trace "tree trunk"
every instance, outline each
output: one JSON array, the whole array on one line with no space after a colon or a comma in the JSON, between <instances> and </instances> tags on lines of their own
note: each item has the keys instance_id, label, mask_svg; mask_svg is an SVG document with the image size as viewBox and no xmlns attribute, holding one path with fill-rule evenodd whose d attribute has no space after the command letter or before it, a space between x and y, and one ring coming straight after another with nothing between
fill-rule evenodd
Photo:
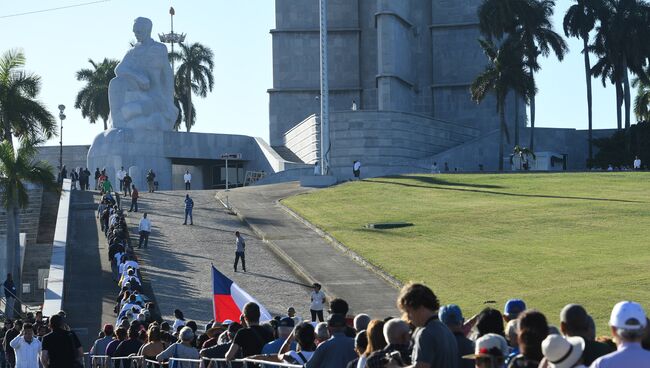
<instances>
[{"instance_id":1,"label":"tree trunk","mask_svg":"<svg viewBox=\"0 0 650 368\"><path fill-rule=\"evenodd\" d=\"M616 99L617 121L617 130L622 130L622 110L621 110L623 98L622 93L623 95L623 89L620 82L616 82L615 86L616 90Z\"/></svg>"},{"instance_id":2,"label":"tree trunk","mask_svg":"<svg viewBox=\"0 0 650 368\"><path fill-rule=\"evenodd\" d=\"M515 121L514 132L514 142L515 146L519 146L519 112L518 95L517 93L513 91L514 97L514 102L515 118L514 123Z\"/></svg>"},{"instance_id":3,"label":"tree trunk","mask_svg":"<svg viewBox=\"0 0 650 368\"><path fill-rule=\"evenodd\" d=\"M192 124L192 100L191 77L189 69L188 70L186 78L186 82L188 87L187 94L188 105L187 107L188 111L186 115L187 119L186 122L186 126L187 132L191 132L190 131Z\"/></svg>"},{"instance_id":4,"label":"tree trunk","mask_svg":"<svg viewBox=\"0 0 650 368\"><path fill-rule=\"evenodd\" d=\"M625 129L629 129L631 124L630 120L631 114L631 96L630 91L629 74L627 68L626 63L624 64L623 77L624 98L625 108Z\"/></svg>"},{"instance_id":5,"label":"tree trunk","mask_svg":"<svg viewBox=\"0 0 650 368\"><path fill-rule=\"evenodd\" d=\"M13 243L14 247L14 255L12 272L15 285L16 285L16 294L17 298L21 298L22 285L21 282L22 281L21 256L19 236L20 232L20 215L18 206L14 204L13 209L14 226L15 230L15 235ZM14 304L18 307L18 302Z\"/></svg>"},{"instance_id":6,"label":"tree trunk","mask_svg":"<svg viewBox=\"0 0 650 368\"><path fill-rule=\"evenodd\" d=\"M590 63L588 49L588 42L589 38L588 35L585 37L583 37L583 49L587 90L588 119L588 159L589 161L587 167L591 168L593 157L592 130L593 126L592 125L593 120L592 111L592 87L590 69Z\"/></svg>"},{"instance_id":7,"label":"tree trunk","mask_svg":"<svg viewBox=\"0 0 650 368\"><path fill-rule=\"evenodd\" d=\"M532 94L531 92L530 103L530 120L531 124L530 131L530 139L529 148L533 153L534 151L534 140L535 118L535 97L534 90ZM533 73L531 69L530 72L530 77L533 78Z\"/></svg>"},{"instance_id":8,"label":"tree trunk","mask_svg":"<svg viewBox=\"0 0 650 368\"><path fill-rule=\"evenodd\" d=\"M108 129L107 124L107 119L103 119L104 132L105 131Z\"/></svg>"},{"instance_id":9,"label":"tree trunk","mask_svg":"<svg viewBox=\"0 0 650 368\"><path fill-rule=\"evenodd\" d=\"M500 119L499 142L499 151L498 149L499 154L498 169L500 173L504 171L503 163L504 149L504 135L505 131L504 129L506 125L505 116L505 100L500 105Z\"/></svg>"}]
</instances>

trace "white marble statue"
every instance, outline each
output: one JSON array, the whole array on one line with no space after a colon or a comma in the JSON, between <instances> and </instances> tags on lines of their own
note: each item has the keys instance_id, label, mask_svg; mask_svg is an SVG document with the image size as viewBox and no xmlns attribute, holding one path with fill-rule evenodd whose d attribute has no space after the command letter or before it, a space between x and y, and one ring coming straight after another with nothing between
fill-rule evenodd
<instances>
[{"instance_id":1,"label":"white marble statue","mask_svg":"<svg viewBox=\"0 0 650 368\"><path fill-rule=\"evenodd\" d=\"M113 128L122 128L156 130L171 130L178 115L178 111L173 102L174 85L173 74L168 58L167 47L163 44L155 41L151 38L152 22L146 18L140 17L134 20L133 31L138 42L128 51L115 70L116 77L109 84L110 121Z\"/></svg>"}]
</instances>

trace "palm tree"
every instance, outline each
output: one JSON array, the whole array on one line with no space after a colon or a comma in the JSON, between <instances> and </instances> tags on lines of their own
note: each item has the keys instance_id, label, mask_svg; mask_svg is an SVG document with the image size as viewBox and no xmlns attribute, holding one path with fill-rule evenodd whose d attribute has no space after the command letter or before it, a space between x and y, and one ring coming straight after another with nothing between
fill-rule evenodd
<instances>
[{"instance_id":1,"label":"palm tree","mask_svg":"<svg viewBox=\"0 0 650 368\"><path fill-rule=\"evenodd\" d=\"M212 91L214 83L213 72L214 67L213 56L211 49L198 43L194 43L190 45L180 43L180 52L173 52L169 54L170 59L181 62L176 72L176 80L175 85L186 91L182 96L178 95L178 99L182 98L184 107L192 107L183 109L185 123L188 133L195 122L192 99L192 93L196 94L201 97L205 98L208 92Z\"/></svg>"},{"instance_id":2,"label":"palm tree","mask_svg":"<svg viewBox=\"0 0 650 368\"><path fill-rule=\"evenodd\" d=\"M534 81L526 69L523 54L523 45L516 39L509 37L497 48L492 41L478 40L489 60L488 64L483 72L475 79L470 88L471 96L473 100L480 104L490 92L495 95L497 103L497 111L500 116L499 147L498 165L499 171L503 171L504 139L509 143L509 136L505 116L505 108L506 98L509 92L513 91L518 95L528 99L535 91Z\"/></svg>"},{"instance_id":3,"label":"palm tree","mask_svg":"<svg viewBox=\"0 0 650 368\"><path fill-rule=\"evenodd\" d=\"M41 86L40 77L34 74L26 72L23 68L26 60L24 55L21 51L11 50L4 53L0 58L0 121L3 139L13 145L12 135L19 139L33 141L41 137L50 138L56 135L56 121L43 104L36 99L40 91Z\"/></svg>"},{"instance_id":4,"label":"palm tree","mask_svg":"<svg viewBox=\"0 0 650 368\"><path fill-rule=\"evenodd\" d=\"M21 286L21 281L19 232L20 234L20 215L19 210L27 207L29 200L27 188L29 184L41 185L46 190L57 190L55 179L51 169L46 163L34 161L37 153L36 145L41 144L41 140L33 141L24 138L16 152L10 140L5 140L0 143L0 182L1 202L7 213L7 271L13 273L15 285ZM19 295L22 287L17 287Z\"/></svg>"},{"instance_id":5,"label":"palm tree","mask_svg":"<svg viewBox=\"0 0 650 368\"><path fill-rule=\"evenodd\" d=\"M187 119L191 117L192 124L189 126L193 126L196 120L196 110L190 96L188 98L189 89L185 87L185 78L176 78L174 88L174 104L178 109L179 113L175 122L174 128L177 132L179 130L184 117Z\"/></svg>"},{"instance_id":6,"label":"palm tree","mask_svg":"<svg viewBox=\"0 0 650 368\"><path fill-rule=\"evenodd\" d=\"M90 123L94 124L98 118L102 118L104 125L104 130L108 130L107 121L109 117L110 110L108 92L109 83L115 76L115 68L119 62L118 60L105 58L102 62L98 64L91 59L87 61L92 65L93 69L82 69L76 72L76 77L78 81L85 81L86 85L79 91L76 98L74 108L81 109L82 117L90 119Z\"/></svg>"},{"instance_id":7,"label":"palm tree","mask_svg":"<svg viewBox=\"0 0 650 368\"><path fill-rule=\"evenodd\" d=\"M567 37L572 37L581 38L583 42L583 48L582 53L584 58L585 74L587 89L588 125L588 152L589 166L593 159L592 132L593 126L592 103L592 98L591 69L589 57L589 33L594 29L597 19L597 11L602 7L601 0L576 0L577 4L572 5L566 12L563 23L564 32Z\"/></svg>"},{"instance_id":8,"label":"palm tree","mask_svg":"<svg viewBox=\"0 0 650 368\"><path fill-rule=\"evenodd\" d=\"M516 146L513 149L513 155L519 157L519 169L522 170L524 161L526 159L529 157L536 159L536 156L533 151L526 147L522 147L518 145L514 145ZM528 166L526 169L529 170Z\"/></svg>"},{"instance_id":9,"label":"palm tree","mask_svg":"<svg viewBox=\"0 0 650 368\"><path fill-rule=\"evenodd\" d=\"M637 88L637 94L634 101L634 113L637 119L637 122L650 121L650 83L645 82L639 78L635 78L632 82L633 87Z\"/></svg>"}]
</instances>

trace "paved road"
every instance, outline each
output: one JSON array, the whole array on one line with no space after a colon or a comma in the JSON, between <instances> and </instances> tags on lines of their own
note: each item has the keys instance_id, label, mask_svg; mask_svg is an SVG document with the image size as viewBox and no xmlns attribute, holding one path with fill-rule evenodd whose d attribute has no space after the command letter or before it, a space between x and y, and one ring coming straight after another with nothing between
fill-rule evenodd
<instances>
[{"instance_id":1,"label":"paved road","mask_svg":"<svg viewBox=\"0 0 650 368\"><path fill-rule=\"evenodd\" d=\"M204 324L212 318L212 308L211 263L257 299L273 314L284 313L289 306L294 306L301 315L307 316L309 312L307 303L309 290L284 262L278 259L260 239L235 216L227 212L215 197L215 191L189 191L194 201L194 226L183 226L183 202L186 191L169 191L171 192L141 193L140 212L148 211L153 227L148 249L136 249L141 260L145 279L150 281L163 318L173 321L173 309L180 308L188 318ZM234 249L234 233L238 229L247 240L246 252L248 273L233 273ZM141 215L128 212L128 220L134 235Z\"/></svg>"},{"instance_id":2,"label":"paved road","mask_svg":"<svg viewBox=\"0 0 650 368\"><path fill-rule=\"evenodd\" d=\"M352 313L367 313L374 317L398 316L395 304L398 290L373 272L357 263L303 223L291 215L278 204L277 200L293 195L306 192L311 189L301 188L297 182L239 188L227 192L223 191L217 193L224 202L228 196L228 202L233 208L256 232L259 236L277 248L308 277L321 283L326 293L348 300Z\"/></svg>"}]
</instances>

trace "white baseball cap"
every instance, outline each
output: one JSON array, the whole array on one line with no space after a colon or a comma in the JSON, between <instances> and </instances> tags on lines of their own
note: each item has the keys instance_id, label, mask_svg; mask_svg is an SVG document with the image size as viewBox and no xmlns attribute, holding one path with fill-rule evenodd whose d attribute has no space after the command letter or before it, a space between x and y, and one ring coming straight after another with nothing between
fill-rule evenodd
<instances>
[{"instance_id":1,"label":"white baseball cap","mask_svg":"<svg viewBox=\"0 0 650 368\"><path fill-rule=\"evenodd\" d=\"M490 333L483 336L476 340L475 349L475 354L465 355L461 358L470 359L475 359L481 357L501 357L505 358L508 354L509 350L506 340L501 335Z\"/></svg>"},{"instance_id":2,"label":"white baseball cap","mask_svg":"<svg viewBox=\"0 0 650 368\"><path fill-rule=\"evenodd\" d=\"M645 328L646 324L646 315L641 305L635 302L627 301L621 301L615 305L612 311L609 323L610 326L620 329L627 330L636 330Z\"/></svg>"},{"instance_id":3,"label":"white baseball cap","mask_svg":"<svg viewBox=\"0 0 650 368\"><path fill-rule=\"evenodd\" d=\"M548 362L551 368L569 368L574 366L582 356L585 347L585 343L582 337L569 337L565 338L558 334L549 334L542 343L542 351Z\"/></svg>"}]
</instances>

